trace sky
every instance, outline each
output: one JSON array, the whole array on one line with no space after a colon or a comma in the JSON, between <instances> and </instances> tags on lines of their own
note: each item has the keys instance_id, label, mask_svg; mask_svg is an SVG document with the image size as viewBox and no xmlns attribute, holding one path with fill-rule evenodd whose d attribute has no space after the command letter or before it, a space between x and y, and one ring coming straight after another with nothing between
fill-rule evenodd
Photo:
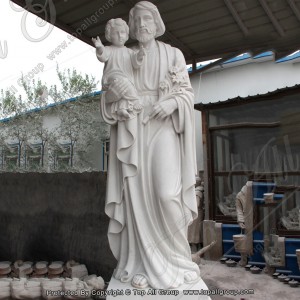
<instances>
[{"instance_id":1,"label":"sky","mask_svg":"<svg viewBox=\"0 0 300 300\"><path fill-rule=\"evenodd\" d=\"M59 84L56 74L56 65L59 65L60 70L76 68L75 69L83 74L92 74L98 81L97 90L101 90L101 80L103 69L103 64L97 60L95 53L95 48L88 45L78 39L70 40L67 33L61 30L29 13L10 1L4 0L0 1L0 89L9 89L14 90L18 94L25 95L19 84L19 80L22 74L28 78L40 79L49 86L52 84ZM64 47L59 54L55 54L51 57L51 52L61 45Z\"/></svg>"}]
</instances>

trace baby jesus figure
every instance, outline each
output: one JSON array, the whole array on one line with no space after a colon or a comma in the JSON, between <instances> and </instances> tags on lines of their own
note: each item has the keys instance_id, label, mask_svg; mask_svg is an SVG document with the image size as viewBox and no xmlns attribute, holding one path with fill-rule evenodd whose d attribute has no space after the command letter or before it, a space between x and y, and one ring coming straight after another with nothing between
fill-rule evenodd
<instances>
[{"instance_id":1,"label":"baby jesus figure","mask_svg":"<svg viewBox=\"0 0 300 300\"><path fill-rule=\"evenodd\" d=\"M96 54L98 59L105 64L102 81L102 87L106 92L106 102L111 104L111 112L117 121L122 121L133 118L142 111L143 106L139 102L138 94L134 85L133 70L139 68L143 63L145 52L144 48L136 52L124 46L129 36L129 28L125 21L119 18L109 20L105 29L105 38L113 44L110 46L104 46L98 36L92 40L96 48ZM124 87L122 95L119 92L120 88L115 88L117 87Z\"/></svg>"}]
</instances>

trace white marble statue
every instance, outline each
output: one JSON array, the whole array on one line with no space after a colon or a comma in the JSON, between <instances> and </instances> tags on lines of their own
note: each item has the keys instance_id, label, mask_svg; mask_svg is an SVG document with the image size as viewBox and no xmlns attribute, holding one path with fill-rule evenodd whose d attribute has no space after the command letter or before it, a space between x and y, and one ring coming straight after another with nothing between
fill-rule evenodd
<instances>
[{"instance_id":1,"label":"white marble statue","mask_svg":"<svg viewBox=\"0 0 300 300\"><path fill-rule=\"evenodd\" d=\"M119 54L110 54L106 68L119 69L123 72L132 67L134 86L137 92L137 99L144 109L134 117L123 115L124 120L116 114L114 104L123 99L129 88L126 82L115 84L102 94L101 105L101 112L104 119L111 127L107 195L105 210L110 219L108 234L111 249L118 262L113 276L122 282L131 282L132 286L138 288L152 287L158 289L176 288L185 283L192 283L200 280L200 272L196 263L192 262L190 249L187 239L187 227L197 216L198 211L194 188L196 169L194 121L194 97L186 68L186 64L181 51L155 39L164 34L165 28L157 7L148 1L140 1L131 9L129 17L129 28L130 36L139 42L136 48L132 49L137 58L132 59L127 48L123 48L123 60L119 63ZM103 57L103 52L99 57Z\"/></svg>"},{"instance_id":2,"label":"white marble statue","mask_svg":"<svg viewBox=\"0 0 300 300\"><path fill-rule=\"evenodd\" d=\"M247 265L248 260L248 256L254 255L253 254L253 204L252 181L247 181L246 183L236 197L236 205L237 221L242 231L245 230L245 248L241 253L240 251L241 256L241 260L239 261L239 265L243 267Z\"/></svg>"}]
</instances>

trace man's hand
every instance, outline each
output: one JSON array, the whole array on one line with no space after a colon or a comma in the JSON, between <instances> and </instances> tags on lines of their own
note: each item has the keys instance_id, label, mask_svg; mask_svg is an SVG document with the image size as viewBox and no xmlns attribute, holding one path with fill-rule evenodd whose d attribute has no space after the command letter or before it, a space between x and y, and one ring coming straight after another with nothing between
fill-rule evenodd
<instances>
[{"instance_id":1,"label":"man's hand","mask_svg":"<svg viewBox=\"0 0 300 300\"><path fill-rule=\"evenodd\" d=\"M144 47L142 45L139 51L138 50L137 57L138 61L139 61L141 62L146 55L146 52Z\"/></svg>"},{"instance_id":2,"label":"man's hand","mask_svg":"<svg viewBox=\"0 0 300 300\"><path fill-rule=\"evenodd\" d=\"M170 115L178 108L177 103L175 99L171 99L160 102L159 101L156 105L155 103L152 113L149 116L150 120L152 118L154 118L158 120L163 119L169 116Z\"/></svg>"},{"instance_id":3,"label":"man's hand","mask_svg":"<svg viewBox=\"0 0 300 300\"><path fill-rule=\"evenodd\" d=\"M243 222L238 222L239 225L241 229L245 229L246 227L245 228L245 223Z\"/></svg>"},{"instance_id":4,"label":"man's hand","mask_svg":"<svg viewBox=\"0 0 300 300\"><path fill-rule=\"evenodd\" d=\"M93 42L97 50L99 50L102 54L104 47L104 46L99 37L98 35L96 38L92 38L92 42Z\"/></svg>"}]
</instances>

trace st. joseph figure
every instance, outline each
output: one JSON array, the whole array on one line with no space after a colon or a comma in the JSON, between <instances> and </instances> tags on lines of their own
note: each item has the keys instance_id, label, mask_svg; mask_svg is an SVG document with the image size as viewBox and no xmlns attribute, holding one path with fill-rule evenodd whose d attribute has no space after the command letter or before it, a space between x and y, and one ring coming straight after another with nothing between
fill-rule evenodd
<instances>
[{"instance_id":1,"label":"st. joseph figure","mask_svg":"<svg viewBox=\"0 0 300 300\"><path fill-rule=\"evenodd\" d=\"M197 205L194 191L196 167L194 121L194 97L186 68L186 64L181 51L155 39L164 34L165 28L157 7L148 1L140 1L131 9L129 19L130 37L139 41L134 51L144 48L146 52L143 64L134 71L134 81L143 109L136 119L136 123L115 120L111 113L111 104L106 101L104 91L101 101L101 110L104 120L111 125L110 148L106 205L105 210L110 219L108 234L111 249L118 262L113 276L122 282L130 282L135 288L145 288L149 286L158 289L176 288L185 283L197 282L200 278L199 267L192 261L190 249L187 239L187 227L197 215ZM180 89L162 97L164 87L160 84L172 73L174 83L179 73ZM126 90L126 86L121 84L117 88L116 95L122 95Z\"/></svg>"}]
</instances>

